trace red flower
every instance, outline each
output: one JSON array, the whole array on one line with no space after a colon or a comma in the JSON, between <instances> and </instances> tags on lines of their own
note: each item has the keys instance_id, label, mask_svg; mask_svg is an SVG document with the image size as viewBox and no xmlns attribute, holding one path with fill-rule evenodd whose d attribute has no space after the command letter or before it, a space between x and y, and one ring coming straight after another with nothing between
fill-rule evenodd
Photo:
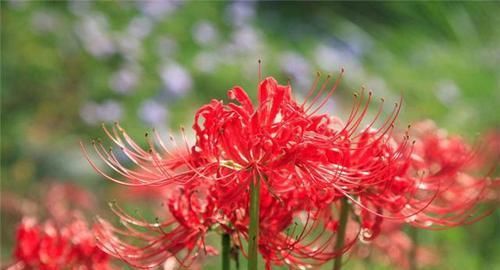
<instances>
[{"instance_id":1,"label":"red flower","mask_svg":"<svg viewBox=\"0 0 500 270\"><path fill-rule=\"evenodd\" d=\"M14 255L16 263L8 269L36 269L47 270L70 269L112 269L108 263L108 256L97 248L92 233L87 227L86 223L80 219L76 219L68 225L63 227L56 227L50 220L42 225L38 224L33 218L24 218L17 231Z\"/></svg>"},{"instance_id":2,"label":"red flower","mask_svg":"<svg viewBox=\"0 0 500 270\"><path fill-rule=\"evenodd\" d=\"M413 225L426 228L439 229L452 227L474 222L489 214L487 210L483 211L478 209L479 204L487 199L487 195L494 184L488 173L484 176L474 176L473 172L483 165L478 156L478 149L474 149L458 136L448 136L445 131L437 129L431 121L425 121L415 125L416 139L415 149L412 155L411 168L406 177L413 180L414 185L418 190L417 196L423 194L434 194L432 202L427 204L424 210L407 220Z\"/></svg>"},{"instance_id":3,"label":"red flower","mask_svg":"<svg viewBox=\"0 0 500 270\"><path fill-rule=\"evenodd\" d=\"M248 195L249 183L257 177L263 180L261 209L261 240L259 244L261 252L267 261L279 264L306 265L315 261L322 263L337 255L341 251L332 251L335 231L325 229L320 213L329 212L330 204L343 195L330 186L339 178L344 145L346 138L342 137L331 127L338 122L325 115L313 115L326 100L322 100L318 107L297 103L292 99L290 87L280 85L272 78L267 78L259 86L258 103L255 107L243 89L236 87L229 91L229 97L239 103L224 104L215 100L199 109L195 117L196 144L185 148L185 152L168 150L157 135L157 143L149 142L150 149L146 151L137 146L119 126L111 131L105 130L111 138L138 167L134 171L123 167L112 151L107 151L99 144L95 144L95 148L106 163L125 177L125 181L105 175L112 180L127 185L159 186L175 183L181 186L184 193L169 200L169 211L172 217L161 225L134 219L114 207L115 211L126 224L146 227L147 233L141 233L128 227L124 231L113 227L105 221L101 221L97 234L102 247L108 253L121 258L137 267L155 267L171 256L181 257L180 261L191 261L197 250L204 247L204 236L209 229L220 225L225 232L231 234L241 249L241 238L246 239L248 235L249 211ZM134 247L114 236L120 235L142 240L145 245ZM299 216L307 216L308 221L300 231L293 222ZM201 208L193 207L195 202L206 207ZM161 145L161 152L154 148L155 144ZM310 239L313 234L319 232L320 236ZM286 234L286 229L293 229L293 233ZM271 236L279 236L270 242ZM318 102L319 95L312 102ZM104 173L92 163L99 172ZM117 135L119 130L123 138Z\"/></svg>"},{"instance_id":4,"label":"red flower","mask_svg":"<svg viewBox=\"0 0 500 270\"><path fill-rule=\"evenodd\" d=\"M230 235L235 246L245 254L242 243L249 238L249 187L252 180L261 179L260 199L259 250L269 268L274 264L302 268L321 264L344 253L354 244L358 234L363 241L373 240L381 233L384 220L406 221L414 225L428 227L428 223L450 226L461 223L481 196L485 181L468 177L462 173L469 161L469 152L460 140L420 136L414 146L406 131L403 136L393 134L394 124L399 114L401 102L397 103L387 120L379 120L383 106L366 127L362 127L373 94L356 96L353 108L345 124L336 118L315 113L324 105L335 89L339 81L322 97L326 88L326 81L315 94L317 79L305 103L299 104L292 98L290 86L279 85L273 78L267 78L259 84L257 104L253 103L241 87L235 87L229 91L230 104L215 100L200 108L195 115L193 128L196 138L194 145L190 146L182 129L183 143L179 144L171 137L169 149L155 131L153 139L147 134L148 149L140 148L117 123L111 131L104 127L105 132L135 166L127 168L113 150L108 150L99 143L93 143L97 152L107 165L122 175L123 179L111 177L89 160L94 168L110 180L129 186L164 187L175 186L178 191L167 195L169 217L164 221L151 222L130 216L115 205L111 207L122 221L124 228L117 228L101 219L96 230L100 247L107 253L120 258L137 268L153 268L174 257L185 266L190 266L201 250L212 255L215 251L205 243L205 235L212 230ZM338 204L347 198L353 211L349 213L347 239L342 247L334 249L338 230ZM447 215L454 212L459 214L454 218ZM428 172L422 177L421 170Z\"/></svg>"}]
</instances>

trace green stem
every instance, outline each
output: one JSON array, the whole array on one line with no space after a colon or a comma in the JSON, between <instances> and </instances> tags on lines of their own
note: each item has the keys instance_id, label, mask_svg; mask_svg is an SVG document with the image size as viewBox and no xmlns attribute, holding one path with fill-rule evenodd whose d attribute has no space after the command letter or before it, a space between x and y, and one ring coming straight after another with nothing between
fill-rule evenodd
<instances>
[{"instance_id":1,"label":"green stem","mask_svg":"<svg viewBox=\"0 0 500 270\"><path fill-rule=\"evenodd\" d=\"M409 255L409 260L410 270L416 270L418 269L417 260L417 256L418 236L418 229L414 227L410 227L409 230L409 235L412 241L412 244L411 249Z\"/></svg>"},{"instance_id":2,"label":"green stem","mask_svg":"<svg viewBox=\"0 0 500 270\"><path fill-rule=\"evenodd\" d=\"M335 245L335 252L338 252L342 250L344 245L348 216L349 206L348 202L346 198L341 198L340 216L338 234ZM334 270L340 270L342 266L342 251L339 256L335 259L334 264Z\"/></svg>"},{"instance_id":3,"label":"green stem","mask_svg":"<svg viewBox=\"0 0 500 270\"><path fill-rule=\"evenodd\" d=\"M250 186L250 219L248 247L248 270L257 270L258 262L258 245L259 225L260 191L260 185L261 180L257 177L255 181L251 181Z\"/></svg>"},{"instance_id":4,"label":"green stem","mask_svg":"<svg viewBox=\"0 0 500 270\"><path fill-rule=\"evenodd\" d=\"M222 241L222 270L230 270L230 251L231 249L230 244L231 246L230 239L230 235L226 233L225 233L221 235Z\"/></svg>"},{"instance_id":5,"label":"green stem","mask_svg":"<svg viewBox=\"0 0 500 270\"><path fill-rule=\"evenodd\" d=\"M235 260L236 266L236 270L239 270L240 268L239 254L239 250L238 248L234 248L233 251L233 259Z\"/></svg>"}]
</instances>

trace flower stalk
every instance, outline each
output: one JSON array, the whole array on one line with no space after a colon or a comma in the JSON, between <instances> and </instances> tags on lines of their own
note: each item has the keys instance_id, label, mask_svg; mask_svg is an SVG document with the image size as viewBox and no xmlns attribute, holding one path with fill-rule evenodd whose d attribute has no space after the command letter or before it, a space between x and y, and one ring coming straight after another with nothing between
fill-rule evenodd
<instances>
[{"instance_id":1,"label":"flower stalk","mask_svg":"<svg viewBox=\"0 0 500 270\"><path fill-rule=\"evenodd\" d=\"M335 252L338 252L343 248L345 240L345 236L346 232L348 216L349 206L348 202L346 198L341 198L340 214L338 232L338 234L335 245ZM334 270L340 270L342 266L342 252L340 252L338 257L335 259L334 264Z\"/></svg>"},{"instance_id":2,"label":"flower stalk","mask_svg":"<svg viewBox=\"0 0 500 270\"><path fill-rule=\"evenodd\" d=\"M409 269L412 270L416 270L418 269L417 262L417 256L418 236L418 231L415 227L411 226L410 225L409 231L409 235L412 241L412 244L411 249L409 255Z\"/></svg>"},{"instance_id":3,"label":"flower stalk","mask_svg":"<svg viewBox=\"0 0 500 270\"><path fill-rule=\"evenodd\" d=\"M250 181L250 224L249 229L248 252L248 270L257 270L258 262L258 244L259 226L259 222L260 190L261 180L258 176L252 181Z\"/></svg>"},{"instance_id":4,"label":"flower stalk","mask_svg":"<svg viewBox=\"0 0 500 270\"><path fill-rule=\"evenodd\" d=\"M221 235L222 247L222 270L230 270L230 260L231 244L230 235L226 233L225 233Z\"/></svg>"}]
</instances>

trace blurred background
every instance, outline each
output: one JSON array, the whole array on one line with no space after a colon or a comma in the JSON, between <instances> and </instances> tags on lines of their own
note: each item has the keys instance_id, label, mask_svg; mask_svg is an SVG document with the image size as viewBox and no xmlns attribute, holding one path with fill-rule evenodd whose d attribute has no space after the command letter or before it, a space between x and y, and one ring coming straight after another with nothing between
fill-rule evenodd
<instances>
[{"instance_id":1,"label":"blurred background","mask_svg":"<svg viewBox=\"0 0 500 270\"><path fill-rule=\"evenodd\" d=\"M112 219L113 215L105 203L112 200L148 212L148 203L127 198L127 193L96 174L86 161L79 147L79 141L89 144L91 139L105 136L100 124L118 121L140 143L145 144L144 133L154 127L166 136L169 129L175 134L181 124L190 127L196 108L212 99L226 99L226 91L235 85L242 85L254 98L258 75L257 60L262 59L263 75L273 75L284 85L289 79L299 99L307 92L317 71L337 75L341 67L345 67L345 78L328 107L329 111L345 119L352 103L352 93L365 86L392 103L402 94L405 101L399 121L402 126L431 117L439 126L473 140L477 134L486 134L500 124L500 4L494 2L468 3L312 3L135 1L112 2L70 1L55 2L10 0L1 2L2 65L1 134L1 261L4 266L11 258L15 227L24 215L44 216L43 204L55 183L64 183L84 188L92 193L94 207L83 209L90 220L96 213ZM500 212L496 212L475 225L438 232L421 232L422 243L435 249L439 262L428 269L500 269ZM359 260L353 257L345 269L393 269L385 260ZM207 260L212 269L217 269L218 258Z\"/></svg>"}]
</instances>

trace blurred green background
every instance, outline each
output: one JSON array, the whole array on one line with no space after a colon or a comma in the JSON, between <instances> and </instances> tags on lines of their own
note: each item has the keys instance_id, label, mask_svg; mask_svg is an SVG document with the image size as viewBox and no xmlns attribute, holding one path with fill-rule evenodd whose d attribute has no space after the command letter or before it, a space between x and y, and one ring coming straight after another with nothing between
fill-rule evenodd
<instances>
[{"instance_id":1,"label":"blurred green background","mask_svg":"<svg viewBox=\"0 0 500 270\"><path fill-rule=\"evenodd\" d=\"M1 2L1 85L2 89L1 110L1 181L2 201L1 252L3 265L10 260L14 229L24 212L11 205L23 199L36 203L43 199L42 193L51 182L73 182L92 191L98 199L100 207L93 214L112 216L104 203L115 199L114 185L95 174L84 158L78 144L103 135L100 124L118 121L142 144L144 132L154 127L164 134L171 128L175 133L181 124L190 127L196 107L214 98L223 99L227 90L238 83L254 96L257 82L257 59L263 59L263 75L273 75L284 84L289 78L298 98L308 90L316 72L337 74L345 66L346 76L329 107L330 111L345 118L351 105L351 94L363 85L391 102L403 95L406 103L399 121L402 126L429 117L442 127L471 138L500 126L500 4L493 2L458 3L394 3L256 2L88 1L44 2L10 0ZM439 264L432 269L500 269L500 215L497 210L493 215L474 225L441 232L421 232L423 242L438 251ZM345 269L392 269L392 266L375 261L360 261L353 257ZM208 260L213 270L217 268L218 259ZM122 197L119 202L128 204Z\"/></svg>"}]
</instances>

